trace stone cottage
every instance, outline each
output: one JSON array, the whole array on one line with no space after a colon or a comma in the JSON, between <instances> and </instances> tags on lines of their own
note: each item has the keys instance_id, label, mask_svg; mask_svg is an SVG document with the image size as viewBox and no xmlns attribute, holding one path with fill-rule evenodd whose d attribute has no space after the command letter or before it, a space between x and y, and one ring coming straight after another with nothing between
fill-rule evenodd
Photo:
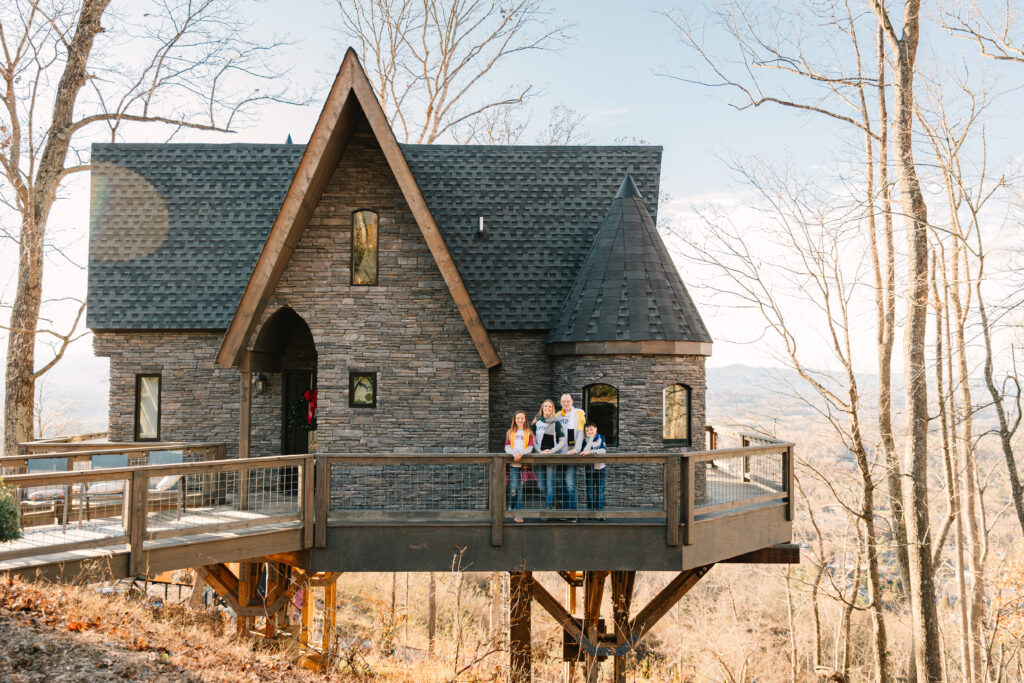
<instances>
[{"instance_id":1,"label":"stone cottage","mask_svg":"<svg viewBox=\"0 0 1024 683\"><path fill-rule=\"evenodd\" d=\"M348 51L308 144L96 144L93 152L88 326L93 330L95 352L110 359L110 436L119 441L174 440L227 441L231 457L303 452L476 452L499 450L515 409L536 412L542 400L568 391L621 453L698 449L704 446L705 369L712 341L655 227L662 149L650 146L430 146L398 143L354 53Z\"/></svg>"}]
</instances>

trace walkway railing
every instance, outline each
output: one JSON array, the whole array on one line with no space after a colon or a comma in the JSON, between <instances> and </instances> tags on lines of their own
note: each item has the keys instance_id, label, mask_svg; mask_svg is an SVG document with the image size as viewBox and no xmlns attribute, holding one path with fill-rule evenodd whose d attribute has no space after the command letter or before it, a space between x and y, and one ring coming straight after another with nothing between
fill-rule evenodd
<instances>
[{"instance_id":1,"label":"walkway railing","mask_svg":"<svg viewBox=\"0 0 1024 683\"><path fill-rule=\"evenodd\" d=\"M181 545L181 566L189 566L189 544L289 530L301 535L303 548L326 547L329 527L362 526L489 526L492 546L501 546L508 526L554 519L590 524L663 525L668 546L691 545L695 524L768 506L785 506L787 520L792 518L792 444L776 444L682 454L620 454L597 456L536 456L521 459L536 478L519 476L525 483L522 504L509 495L511 456L478 454L330 454L269 457L16 474L4 478L18 506L22 538L0 545L0 564L11 566L13 560L59 555L68 560L114 552L129 553L131 573L145 572L147 551ZM566 470L576 472L575 497L563 489L561 498L544 496L535 479L549 468L564 479ZM585 489L594 461L604 463L605 496L602 510ZM75 454L59 457L96 459L107 453ZM15 456L29 463L34 456ZM264 547L263 555L279 551Z\"/></svg>"}]
</instances>

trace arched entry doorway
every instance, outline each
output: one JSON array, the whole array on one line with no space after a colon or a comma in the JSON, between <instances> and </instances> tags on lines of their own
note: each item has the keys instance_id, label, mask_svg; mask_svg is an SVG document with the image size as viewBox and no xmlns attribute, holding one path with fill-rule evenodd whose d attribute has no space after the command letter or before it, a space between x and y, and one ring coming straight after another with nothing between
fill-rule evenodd
<instances>
[{"instance_id":1,"label":"arched entry doorway","mask_svg":"<svg viewBox=\"0 0 1024 683\"><path fill-rule=\"evenodd\" d=\"M308 453L315 450L316 432L315 400L316 384L317 351L309 326L292 308L284 307L274 313L262 327L252 349L254 366L265 372L279 373L281 392L281 427L280 454ZM310 410L311 402L315 410Z\"/></svg>"}]
</instances>

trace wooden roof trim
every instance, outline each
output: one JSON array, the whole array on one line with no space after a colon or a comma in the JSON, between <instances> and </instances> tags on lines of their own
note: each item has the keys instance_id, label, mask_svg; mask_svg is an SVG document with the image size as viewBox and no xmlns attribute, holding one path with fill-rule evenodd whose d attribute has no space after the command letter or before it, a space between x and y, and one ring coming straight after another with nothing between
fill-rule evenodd
<instances>
[{"instance_id":1,"label":"wooden roof trim","mask_svg":"<svg viewBox=\"0 0 1024 683\"><path fill-rule=\"evenodd\" d=\"M333 171L354 133L353 107L358 105L367 119L427 243L485 366L490 369L500 361L455 264L370 85L354 51L350 48L347 52L269 235L226 333L217 356L217 364L226 367L238 367L245 353L246 346L318 203Z\"/></svg>"}]
</instances>

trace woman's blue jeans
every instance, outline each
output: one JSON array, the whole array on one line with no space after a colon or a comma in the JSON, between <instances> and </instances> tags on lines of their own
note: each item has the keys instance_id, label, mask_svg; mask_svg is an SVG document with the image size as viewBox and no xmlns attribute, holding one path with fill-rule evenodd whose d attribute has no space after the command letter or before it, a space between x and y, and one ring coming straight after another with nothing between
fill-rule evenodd
<instances>
[{"instance_id":1,"label":"woman's blue jeans","mask_svg":"<svg viewBox=\"0 0 1024 683\"><path fill-rule=\"evenodd\" d=\"M544 509L553 509L558 487L557 480L557 465L540 465L534 467L538 478L537 483L544 497Z\"/></svg>"},{"instance_id":2,"label":"woman's blue jeans","mask_svg":"<svg viewBox=\"0 0 1024 683\"><path fill-rule=\"evenodd\" d=\"M507 509L512 510L517 510L521 509L522 500L521 467L510 466L508 476L508 489L509 499Z\"/></svg>"}]
</instances>

